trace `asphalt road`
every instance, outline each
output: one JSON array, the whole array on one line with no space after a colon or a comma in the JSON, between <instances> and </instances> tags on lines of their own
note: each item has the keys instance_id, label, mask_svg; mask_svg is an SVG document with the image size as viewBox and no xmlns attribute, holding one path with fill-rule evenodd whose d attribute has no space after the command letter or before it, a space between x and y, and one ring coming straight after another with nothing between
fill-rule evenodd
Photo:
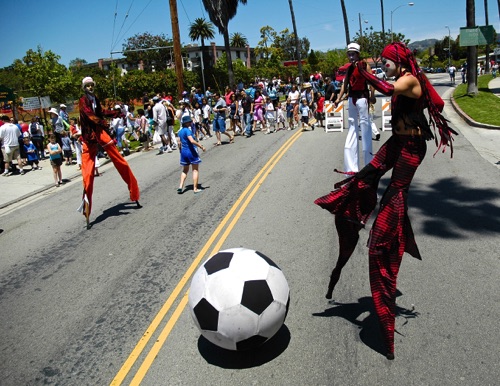
<instances>
[{"instance_id":1,"label":"asphalt road","mask_svg":"<svg viewBox=\"0 0 500 386\"><path fill-rule=\"evenodd\" d=\"M0 217L2 223L0 271L0 385L50 384L69 385L135 384L154 385L401 385L494 385L500 377L498 321L500 317L498 278L500 273L498 237L500 230L499 168L484 158L462 134L454 140L455 156L450 160L449 153L433 155L436 147L429 141L427 157L416 174L409 196L409 214L424 261L405 255L398 280L400 314L397 319L396 359L388 362L381 353L381 342L370 296L366 244L368 231L361 232L360 242L335 291L333 303L323 297L337 253L337 239L332 216L313 204L314 199L327 193L340 178L332 169L342 166L345 133L327 133L318 129L309 132L283 131L270 135L258 134L251 139L237 138L234 144L208 148L201 167L202 194L175 194L179 178L178 153L157 156L151 151L129 161L140 183L142 210L127 202L126 188L115 171L109 171L96 181L91 229L86 231L83 217L76 212L81 195L81 182L71 182L53 194L47 194L10 210ZM284 271L291 289L291 305L285 325L275 338L254 352L236 353L219 350L201 337L183 304L193 267L217 250L240 246L259 250L273 259ZM445 78L436 78L441 94L448 88ZM374 151L391 135L385 131L380 142L374 142Z\"/></svg>"}]
</instances>

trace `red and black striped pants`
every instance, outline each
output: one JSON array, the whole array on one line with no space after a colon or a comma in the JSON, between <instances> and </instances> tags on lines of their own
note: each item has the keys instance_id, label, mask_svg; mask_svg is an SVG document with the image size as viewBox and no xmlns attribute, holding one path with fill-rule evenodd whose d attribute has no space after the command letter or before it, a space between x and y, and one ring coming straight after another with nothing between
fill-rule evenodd
<instances>
[{"instance_id":1,"label":"red and black striped pants","mask_svg":"<svg viewBox=\"0 0 500 386\"><path fill-rule=\"evenodd\" d=\"M389 185L385 192L380 204L380 209L372 228L368 244L369 250L369 273L371 290L376 312L380 320L383 336L388 353L394 353L394 336L396 297L396 282L403 254L406 251L416 258L420 258L407 212L407 196L411 182L418 167L424 159L426 152L426 141L420 137L404 136L393 135L381 148L370 163L375 169L387 171L393 169Z\"/></svg>"}]
</instances>

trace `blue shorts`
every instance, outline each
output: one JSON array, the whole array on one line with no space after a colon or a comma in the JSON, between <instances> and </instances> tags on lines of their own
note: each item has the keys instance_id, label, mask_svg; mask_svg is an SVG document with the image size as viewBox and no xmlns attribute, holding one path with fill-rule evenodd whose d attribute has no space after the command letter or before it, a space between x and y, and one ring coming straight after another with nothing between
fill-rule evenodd
<instances>
[{"instance_id":1,"label":"blue shorts","mask_svg":"<svg viewBox=\"0 0 500 386\"><path fill-rule=\"evenodd\" d=\"M180 164L183 166L189 166L187 165L197 164L201 163L201 160L196 150L194 149L190 149L189 147L185 148L184 145L181 149L180 154Z\"/></svg>"},{"instance_id":2,"label":"blue shorts","mask_svg":"<svg viewBox=\"0 0 500 386\"><path fill-rule=\"evenodd\" d=\"M213 120L213 129L216 133L217 131L223 133L226 131L226 126L225 119L221 118L218 118Z\"/></svg>"}]
</instances>

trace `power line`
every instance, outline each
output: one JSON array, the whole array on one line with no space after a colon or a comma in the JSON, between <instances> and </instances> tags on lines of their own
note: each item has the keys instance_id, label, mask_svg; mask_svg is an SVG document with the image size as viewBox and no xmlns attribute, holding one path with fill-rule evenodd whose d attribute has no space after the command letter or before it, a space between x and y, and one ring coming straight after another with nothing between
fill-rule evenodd
<instances>
[{"instance_id":1,"label":"power line","mask_svg":"<svg viewBox=\"0 0 500 386\"><path fill-rule=\"evenodd\" d=\"M191 24L191 22L185 8L182 0L180 0L181 4L182 7L185 13L188 20L189 24Z\"/></svg>"},{"instance_id":2,"label":"power line","mask_svg":"<svg viewBox=\"0 0 500 386\"><path fill-rule=\"evenodd\" d=\"M116 22L117 12L118 4L118 0L116 0L115 6L115 10L113 24L112 38L111 43L110 52L113 48L114 36Z\"/></svg>"},{"instance_id":3,"label":"power line","mask_svg":"<svg viewBox=\"0 0 500 386\"><path fill-rule=\"evenodd\" d=\"M120 28L120 30L117 35L120 36L120 34L122 31L128 17L129 13L130 10L134 1L135 0L132 0L132 2L128 9L126 14L123 20L123 22ZM116 45L118 43L119 39L117 37L117 41L114 44L112 48L113 49Z\"/></svg>"},{"instance_id":4,"label":"power line","mask_svg":"<svg viewBox=\"0 0 500 386\"><path fill-rule=\"evenodd\" d=\"M114 46L113 45L113 49L119 41L123 38L132 27L138 19L144 12L149 5L151 4L152 0L150 0L143 8L136 17L128 28L117 40Z\"/></svg>"}]
</instances>

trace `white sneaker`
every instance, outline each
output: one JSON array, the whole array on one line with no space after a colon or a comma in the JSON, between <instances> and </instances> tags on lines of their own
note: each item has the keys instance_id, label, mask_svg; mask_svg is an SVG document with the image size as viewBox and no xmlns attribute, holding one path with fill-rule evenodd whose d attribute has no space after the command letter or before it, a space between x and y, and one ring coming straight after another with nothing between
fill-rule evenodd
<instances>
[{"instance_id":1,"label":"white sneaker","mask_svg":"<svg viewBox=\"0 0 500 386\"><path fill-rule=\"evenodd\" d=\"M172 152L172 148L169 146L167 146L166 151L167 153L171 153Z\"/></svg>"},{"instance_id":2,"label":"white sneaker","mask_svg":"<svg viewBox=\"0 0 500 386\"><path fill-rule=\"evenodd\" d=\"M269 129L267 129L265 133L266 134L270 134L271 133Z\"/></svg>"},{"instance_id":3,"label":"white sneaker","mask_svg":"<svg viewBox=\"0 0 500 386\"><path fill-rule=\"evenodd\" d=\"M9 171L4 171L4 173L2 173L2 177L3 176L5 177L9 175Z\"/></svg>"}]
</instances>

